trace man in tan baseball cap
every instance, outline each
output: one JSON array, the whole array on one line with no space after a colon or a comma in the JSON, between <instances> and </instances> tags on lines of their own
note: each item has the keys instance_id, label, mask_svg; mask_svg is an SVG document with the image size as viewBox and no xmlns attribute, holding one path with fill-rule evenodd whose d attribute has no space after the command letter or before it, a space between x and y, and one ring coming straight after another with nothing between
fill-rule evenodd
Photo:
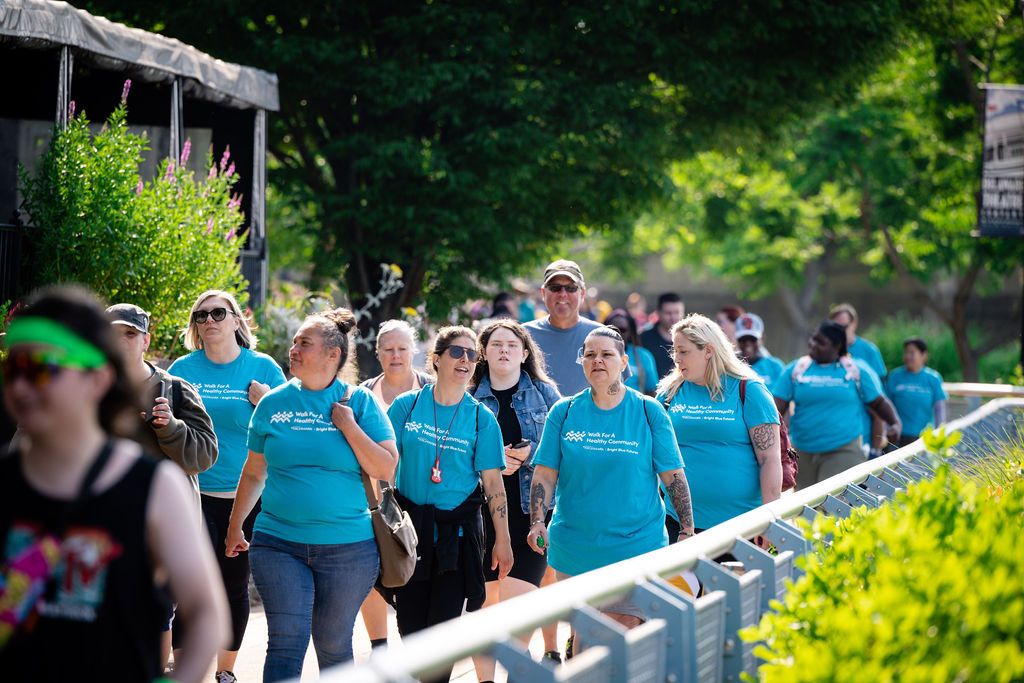
<instances>
[{"instance_id":1,"label":"man in tan baseball cap","mask_svg":"<svg viewBox=\"0 0 1024 683\"><path fill-rule=\"evenodd\" d=\"M575 261L559 259L549 264L545 269L540 293L549 315L525 325L545 356L549 374L556 382L561 393L565 396L576 394L587 386L582 367L578 362L579 352L588 333L601 324L580 316L580 308L585 296L585 280L579 265Z\"/></svg>"}]
</instances>

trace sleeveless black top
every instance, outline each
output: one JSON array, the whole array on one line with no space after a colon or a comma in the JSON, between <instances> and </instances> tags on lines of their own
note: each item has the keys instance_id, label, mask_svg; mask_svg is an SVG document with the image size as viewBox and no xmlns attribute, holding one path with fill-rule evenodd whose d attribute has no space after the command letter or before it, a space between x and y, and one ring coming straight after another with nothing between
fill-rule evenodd
<instances>
[{"instance_id":1,"label":"sleeveless black top","mask_svg":"<svg viewBox=\"0 0 1024 683\"><path fill-rule=\"evenodd\" d=\"M67 521L53 580L17 633L0 650L0 677L12 681L46 681L89 680L149 682L163 674L160 664L160 635L169 609L166 591L154 587L153 568L146 544L146 510L157 462L149 457L140 457L113 486L81 502ZM38 539L58 528L72 502L53 499L36 492L25 479L19 455L0 458L0 566L4 569Z\"/></svg>"}]
</instances>

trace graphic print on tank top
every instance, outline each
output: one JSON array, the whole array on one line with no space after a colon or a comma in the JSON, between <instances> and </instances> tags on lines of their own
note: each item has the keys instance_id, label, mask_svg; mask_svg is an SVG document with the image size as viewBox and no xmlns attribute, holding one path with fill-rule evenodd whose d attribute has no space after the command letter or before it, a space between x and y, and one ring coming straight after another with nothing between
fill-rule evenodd
<instances>
[{"instance_id":1,"label":"graphic print on tank top","mask_svg":"<svg viewBox=\"0 0 1024 683\"><path fill-rule=\"evenodd\" d=\"M34 607L41 616L90 623L95 621L106 593L109 564L122 555L123 549L105 529L82 526L73 526L68 529L60 546L60 557L55 568L52 594L40 596ZM38 529L32 525L15 521L10 530L4 556L9 561L29 553L44 540Z\"/></svg>"}]
</instances>

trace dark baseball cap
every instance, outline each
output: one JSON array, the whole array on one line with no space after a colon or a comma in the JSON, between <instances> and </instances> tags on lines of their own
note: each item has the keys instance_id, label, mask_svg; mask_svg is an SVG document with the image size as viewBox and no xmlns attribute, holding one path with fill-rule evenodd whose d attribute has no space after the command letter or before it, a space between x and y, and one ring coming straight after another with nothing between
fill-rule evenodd
<instances>
[{"instance_id":1,"label":"dark baseball cap","mask_svg":"<svg viewBox=\"0 0 1024 683\"><path fill-rule=\"evenodd\" d=\"M580 287L584 287L584 279L579 265L574 261L563 259L559 259L549 264L545 270L542 286L547 284L552 278L559 276L563 276L567 277Z\"/></svg>"},{"instance_id":2,"label":"dark baseball cap","mask_svg":"<svg viewBox=\"0 0 1024 683\"><path fill-rule=\"evenodd\" d=\"M109 307L105 310L111 320L111 324L119 324L128 325L143 333L148 333L150 314L141 308L133 304L121 303Z\"/></svg>"}]
</instances>

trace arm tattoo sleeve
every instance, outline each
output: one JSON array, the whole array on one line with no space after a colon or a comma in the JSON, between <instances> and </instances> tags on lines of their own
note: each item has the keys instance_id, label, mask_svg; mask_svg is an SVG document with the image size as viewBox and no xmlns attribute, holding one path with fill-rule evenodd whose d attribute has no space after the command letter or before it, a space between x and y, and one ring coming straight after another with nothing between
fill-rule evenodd
<instances>
[{"instance_id":1,"label":"arm tattoo sleeve","mask_svg":"<svg viewBox=\"0 0 1024 683\"><path fill-rule=\"evenodd\" d=\"M535 481L532 487L530 499L530 518L531 524L536 521L545 519L548 509L548 493L543 483Z\"/></svg>"},{"instance_id":2,"label":"arm tattoo sleeve","mask_svg":"<svg viewBox=\"0 0 1024 683\"><path fill-rule=\"evenodd\" d=\"M501 490L488 496L487 502L489 510L493 518L507 518L507 503L505 491Z\"/></svg>"},{"instance_id":3,"label":"arm tattoo sleeve","mask_svg":"<svg viewBox=\"0 0 1024 683\"><path fill-rule=\"evenodd\" d=\"M751 430L751 437L752 443L756 450L760 452L769 450L776 442L773 425L768 423L755 426Z\"/></svg>"},{"instance_id":4,"label":"arm tattoo sleeve","mask_svg":"<svg viewBox=\"0 0 1024 683\"><path fill-rule=\"evenodd\" d=\"M674 473L672 481L666 487L672 504L679 518L681 527L693 527L693 516L690 492L685 475L680 472Z\"/></svg>"}]
</instances>

